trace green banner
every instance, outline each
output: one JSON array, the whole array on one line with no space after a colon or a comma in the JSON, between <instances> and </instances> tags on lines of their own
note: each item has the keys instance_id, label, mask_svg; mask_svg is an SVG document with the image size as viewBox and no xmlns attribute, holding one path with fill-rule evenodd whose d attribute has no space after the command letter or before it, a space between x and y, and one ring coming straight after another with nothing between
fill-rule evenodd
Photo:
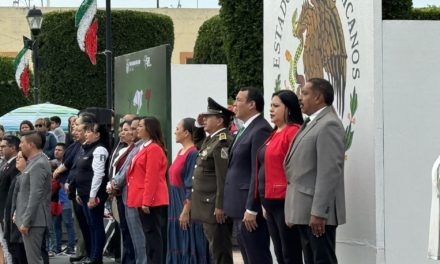
<instances>
[{"instance_id":1,"label":"green banner","mask_svg":"<svg viewBox=\"0 0 440 264\"><path fill-rule=\"evenodd\" d=\"M171 54L169 45L164 45L120 56L115 58L115 98L116 124L118 124L121 117L126 114L135 114L139 116L154 116L159 119L165 138L168 150L172 149L171 148L171 83L170 62Z\"/></svg>"}]
</instances>

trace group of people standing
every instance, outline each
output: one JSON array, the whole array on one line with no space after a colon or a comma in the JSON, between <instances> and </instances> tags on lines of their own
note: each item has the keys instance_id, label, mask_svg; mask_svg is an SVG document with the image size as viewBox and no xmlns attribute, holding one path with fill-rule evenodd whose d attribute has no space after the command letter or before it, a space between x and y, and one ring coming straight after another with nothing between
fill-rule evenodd
<instances>
[{"instance_id":1,"label":"group of people standing","mask_svg":"<svg viewBox=\"0 0 440 264\"><path fill-rule=\"evenodd\" d=\"M21 170L18 197L11 209L5 211L5 223L12 220L22 235L26 256L32 257L32 263L43 263L42 248L45 226L49 222L50 180L58 177L72 202L73 213L80 230L77 234L76 255L70 258L71 263L102 263L105 238L103 218L105 201L115 201L123 244L122 263L173 263L209 263L226 264L233 263L232 250L232 236L234 227L244 263L274 263L269 243L273 243L275 257L278 263L337 263L335 248L336 227L345 222L344 173L344 128L332 105L334 94L332 85L326 80L315 78L307 81L298 98L292 91L284 90L274 92L270 105L270 119L274 127L263 117L264 99L258 89L249 86L239 90L232 111L209 98L207 111L202 113L198 119L184 118L177 124L174 134L181 147L170 167L167 161L168 153L160 123L155 117L140 117L128 114L123 117L119 126L119 142L110 150L108 127L98 123L94 114L83 113L72 120L70 130L74 141L65 150L62 161L53 173L43 152L45 137L34 131L24 132L16 160L27 159L27 165ZM242 122L237 132L230 133L229 128L234 117Z\"/></svg>"},{"instance_id":2,"label":"group of people standing","mask_svg":"<svg viewBox=\"0 0 440 264\"><path fill-rule=\"evenodd\" d=\"M68 231L73 231L72 221L68 225L67 221L72 219L72 214L68 215L68 206L62 206L58 199L58 191L56 195L60 210L55 216L51 201L54 196L51 192L51 188L57 180L52 178L52 171L62 159L65 146L66 135L60 127L61 120L57 115L47 119L39 118L33 123L25 119L20 125L20 137L10 134L6 135L2 129L0 148L0 216L1 223L0 242L2 255L4 255L7 263L32 263L36 255L43 258L47 264L50 250L61 247L61 222L64 222ZM69 246L74 252L74 235L69 236ZM64 201L65 205L70 205L70 202Z\"/></svg>"},{"instance_id":3,"label":"group of people standing","mask_svg":"<svg viewBox=\"0 0 440 264\"><path fill-rule=\"evenodd\" d=\"M202 221L204 231L214 263L233 263L231 245L231 238L234 225L238 230L237 236L241 253L245 263L273 263L270 246L272 240L277 263L337 263L335 248L336 227L345 223L344 169L344 128L332 105L334 97L333 86L324 79L314 78L307 81L298 98L292 91L284 90L275 92L272 96L270 108L270 118L274 128L263 118L264 99L260 92L254 88L242 88L237 94L233 112L219 105L210 99L205 118L204 128L208 135L200 149L193 172L191 202L191 218ZM229 136L227 128L233 114L244 123L234 137ZM307 116L304 121L303 114Z\"/></svg>"}]
</instances>

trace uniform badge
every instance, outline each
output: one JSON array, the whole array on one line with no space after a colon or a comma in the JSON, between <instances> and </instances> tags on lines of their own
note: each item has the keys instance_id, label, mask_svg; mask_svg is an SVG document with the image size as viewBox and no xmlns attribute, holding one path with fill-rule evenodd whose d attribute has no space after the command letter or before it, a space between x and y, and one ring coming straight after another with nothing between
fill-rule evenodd
<instances>
[{"instance_id":1,"label":"uniform badge","mask_svg":"<svg viewBox=\"0 0 440 264\"><path fill-rule=\"evenodd\" d=\"M228 139L227 138L226 132L225 134L224 132L219 134L219 139L220 141Z\"/></svg>"},{"instance_id":2,"label":"uniform badge","mask_svg":"<svg viewBox=\"0 0 440 264\"><path fill-rule=\"evenodd\" d=\"M223 147L222 149L221 147L221 158L224 159L228 159L228 149L227 147Z\"/></svg>"},{"instance_id":3,"label":"uniform badge","mask_svg":"<svg viewBox=\"0 0 440 264\"><path fill-rule=\"evenodd\" d=\"M203 157L207 156L207 150L203 150L200 154L201 157Z\"/></svg>"}]
</instances>

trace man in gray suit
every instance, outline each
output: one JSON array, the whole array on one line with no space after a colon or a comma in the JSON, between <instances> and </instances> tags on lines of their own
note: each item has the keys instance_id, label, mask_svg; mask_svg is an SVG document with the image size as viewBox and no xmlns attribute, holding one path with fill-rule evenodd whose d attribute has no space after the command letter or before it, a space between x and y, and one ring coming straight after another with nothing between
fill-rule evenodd
<instances>
[{"instance_id":1,"label":"man in gray suit","mask_svg":"<svg viewBox=\"0 0 440 264\"><path fill-rule=\"evenodd\" d=\"M42 248L43 239L46 229L50 222L51 171L51 167L47 158L42 151L45 142L45 137L39 133L31 130L22 136L20 146L22 153L27 159L27 165L20 178L19 188L15 208L15 222L22 235L26 253L27 259L33 263L43 263Z\"/></svg>"},{"instance_id":2,"label":"man in gray suit","mask_svg":"<svg viewBox=\"0 0 440 264\"><path fill-rule=\"evenodd\" d=\"M288 183L286 194L285 207L286 224L290 226L295 225L299 227L305 263L337 263L335 248L336 227L345 223L344 165L344 128L332 105L334 96L333 88L328 81L318 78L309 79L302 89L299 97L301 109L308 117L293 141L286 156L284 164Z\"/></svg>"}]
</instances>

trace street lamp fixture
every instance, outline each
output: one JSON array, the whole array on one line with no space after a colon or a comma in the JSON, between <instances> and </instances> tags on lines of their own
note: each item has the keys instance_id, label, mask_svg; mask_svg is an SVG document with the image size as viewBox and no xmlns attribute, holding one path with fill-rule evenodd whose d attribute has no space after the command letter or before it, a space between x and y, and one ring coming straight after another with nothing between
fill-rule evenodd
<instances>
[{"instance_id":1,"label":"street lamp fixture","mask_svg":"<svg viewBox=\"0 0 440 264\"><path fill-rule=\"evenodd\" d=\"M43 20L43 16L42 11L34 6L33 9L30 9L26 17L31 31L32 40L32 44L30 48L32 51L32 58L34 70L34 103L38 105L39 97L39 92L40 84L39 71L40 61L38 53L39 47L38 40L37 42L37 37L40 33Z\"/></svg>"},{"instance_id":2,"label":"street lamp fixture","mask_svg":"<svg viewBox=\"0 0 440 264\"><path fill-rule=\"evenodd\" d=\"M38 35L40 32L43 20L43 15L41 10L40 9L36 9L34 5L33 9L30 9L26 17L27 20L32 33L32 35Z\"/></svg>"}]
</instances>

